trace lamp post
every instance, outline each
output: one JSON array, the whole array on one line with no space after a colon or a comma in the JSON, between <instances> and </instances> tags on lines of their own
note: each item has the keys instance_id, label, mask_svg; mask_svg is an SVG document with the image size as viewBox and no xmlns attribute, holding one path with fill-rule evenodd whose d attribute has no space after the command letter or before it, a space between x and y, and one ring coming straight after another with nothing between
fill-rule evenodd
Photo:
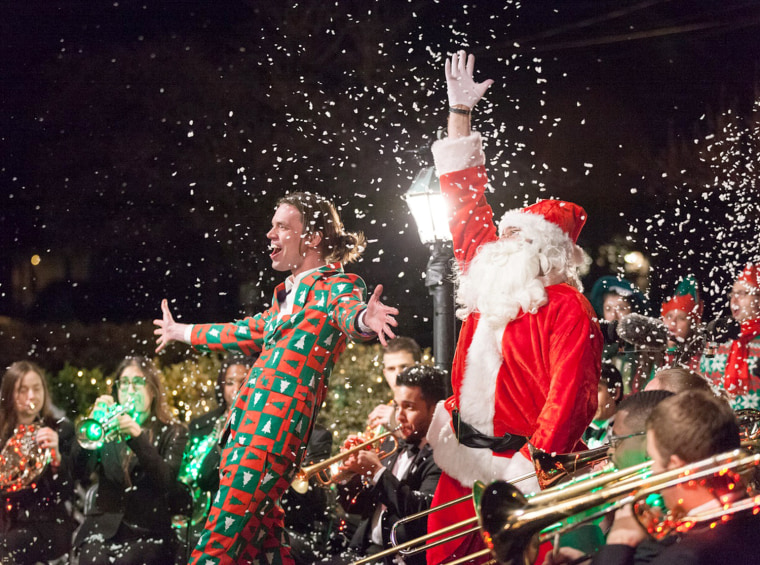
<instances>
[{"instance_id":1,"label":"lamp post","mask_svg":"<svg viewBox=\"0 0 760 565\"><path fill-rule=\"evenodd\" d=\"M410 187L403 196L415 220L422 243L429 246L430 256L426 270L426 286L433 299L433 353L436 367L450 372L453 359L454 347L455 325L453 286L451 278L451 263L453 256L452 237L448 227L448 212L434 168L431 166L422 168L417 174Z\"/></svg>"}]
</instances>

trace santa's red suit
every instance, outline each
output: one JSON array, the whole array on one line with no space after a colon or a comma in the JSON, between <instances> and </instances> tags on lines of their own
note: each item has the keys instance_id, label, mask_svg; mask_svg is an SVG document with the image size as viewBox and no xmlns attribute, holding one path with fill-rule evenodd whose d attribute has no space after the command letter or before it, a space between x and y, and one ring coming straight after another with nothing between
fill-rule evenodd
<instances>
[{"instance_id":1,"label":"santa's red suit","mask_svg":"<svg viewBox=\"0 0 760 565\"><path fill-rule=\"evenodd\" d=\"M470 493L474 481L508 480L534 471L526 443L519 451L494 452L487 448L473 448L460 444L453 430L451 412L458 409L461 420L486 436L518 435L526 437L532 445L548 452L572 452L595 413L603 340L591 306L579 291L568 284L546 280L545 301L531 312L522 312L505 325L497 326L473 312L463 322L452 367L453 397L438 406L428 433L436 461L444 472L433 500L433 507ZM474 133L466 138L441 140L435 144L433 150L441 183L451 214L450 225L457 262L463 271L481 246L498 238L492 211L484 199L487 181L480 136ZM508 212L503 221L530 234L538 221L558 238L569 237L574 243L585 220L585 212L574 204L555 201L543 201L525 210ZM437 565L485 547L476 533L428 550L428 565ZM475 515L472 503L463 503L429 515L428 530L433 531ZM533 479L515 485L526 493L538 490L537 482Z\"/></svg>"}]
</instances>

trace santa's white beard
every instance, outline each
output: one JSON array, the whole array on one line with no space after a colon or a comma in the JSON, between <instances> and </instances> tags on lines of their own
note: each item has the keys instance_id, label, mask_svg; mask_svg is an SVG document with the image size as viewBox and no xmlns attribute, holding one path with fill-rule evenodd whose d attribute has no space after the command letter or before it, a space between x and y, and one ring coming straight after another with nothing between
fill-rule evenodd
<instances>
[{"instance_id":1,"label":"santa's white beard","mask_svg":"<svg viewBox=\"0 0 760 565\"><path fill-rule=\"evenodd\" d=\"M521 313L535 313L539 307L546 303L547 297L543 282L538 274L547 271L548 263L536 246L521 239L516 239L502 239L483 245L467 267L467 271L459 276L456 296L458 305L457 315L460 319L464 319L473 312L479 312L482 320L487 321L493 328L503 327Z\"/></svg>"}]
</instances>

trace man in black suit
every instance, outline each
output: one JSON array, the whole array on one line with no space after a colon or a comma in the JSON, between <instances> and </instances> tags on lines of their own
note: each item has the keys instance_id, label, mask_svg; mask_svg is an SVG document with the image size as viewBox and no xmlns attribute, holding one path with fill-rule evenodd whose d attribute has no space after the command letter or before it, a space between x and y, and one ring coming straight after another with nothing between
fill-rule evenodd
<instances>
[{"instance_id":1,"label":"man in black suit","mask_svg":"<svg viewBox=\"0 0 760 565\"><path fill-rule=\"evenodd\" d=\"M740 447L738 424L735 415L726 402L705 391L686 391L665 399L657 405L647 421L647 451L653 462L653 473L686 466L694 462ZM720 520L710 520L696 525L678 538L676 542L664 549L651 561L651 565L677 564L682 565L731 565L758 562L760 542L760 516L748 511L735 514L723 524ZM746 496L742 488L730 488L730 474L725 477L714 477L701 481L692 481L663 490L662 495L667 507L671 509L678 506L687 516L720 509L723 504L732 505ZM594 558L594 565L633 564L636 547L647 537L632 515L619 511L607 539L608 544Z\"/></svg>"},{"instance_id":2,"label":"man in black suit","mask_svg":"<svg viewBox=\"0 0 760 565\"><path fill-rule=\"evenodd\" d=\"M445 372L429 366L415 365L398 374L394 396L395 415L401 437L398 452L382 461L374 450L363 450L349 457L343 464L357 474L349 483L340 488L340 503L347 512L361 514L362 520L350 542L350 558L375 554L390 546L390 534L393 524L401 518L429 508L441 473L432 456L432 450L425 437L438 401L446 399L445 384L448 377ZM399 542L426 534L426 519L419 519L398 530ZM424 553L403 560L408 564L425 564Z\"/></svg>"}]
</instances>

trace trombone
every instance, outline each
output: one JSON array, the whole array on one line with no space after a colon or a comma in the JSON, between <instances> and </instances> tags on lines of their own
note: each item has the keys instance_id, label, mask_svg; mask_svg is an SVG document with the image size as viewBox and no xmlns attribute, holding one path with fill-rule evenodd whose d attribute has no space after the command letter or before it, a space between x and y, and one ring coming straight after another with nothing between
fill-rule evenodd
<instances>
[{"instance_id":1,"label":"trombone","mask_svg":"<svg viewBox=\"0 0 760 565\"><path fill-rule=\"evenodd\" d=\"M625 469L601 478L590 490L588 485L581 491L559 487L532 497L526 497L513 486L504 482L497 482L485 487L478 484L474 490L482 490L479 517L483 538L497 562L503 564L528 563L530 546L535 536L539 535L539 543L586 521L563 525L548 532L547 528L581 512L606 504L605 513L682 483L732 473L739 475L752 470L760 464L760 454L748 454L744 449L737 449L682 467L651 475L650 469L642 464L638 468ZM754 496L729 507L722 507L719 511L678 520L676 528L683 531L700 522L716 519L725 514L756 508L760 503L760 497ZM657 533L664 533L660 524L654 528Z\"/></svg>"},{"instance_id":2,"label":"trombone","mask_svg":"<svg viewBox=\"0 0 760 565\"><path fill-rule=\"evenodd\" d=\"M735 411L739 426L740 432L740 436L743 441L748 441L753 442L760 439L760 410L752 409L740 409Z\"/></svg>"},{"instance_id":3,"label":"trombone","mask_svg":"<svg viewBox=\"0 0 760 565\"><path fill-rule=\"evenodd\" d=\"M480 529L477 516L453 524L402 543L398 542L397 530L403 525L416 520L424 518L431 514L468 501L473 503L477 510L478 502L478 494L474 490L472 494L458 498L401 519L392 526L390 540L393 547L354 562L351 565L363 565L397 553L405 557L420 553L431 547L442 545L459 538L478 532ZM551 455L530 445L530 451L536 470L508 481L511 485L536 477L543 488L553 485L590 467L607 459L608 446L602 446L581 452ZM596 474L575 480L579 485L578 490L587 490L590 478L610 471L601 471ZM562 488L569 488L573 483L566 483ZM467 561L475 556L469 555ZM451 562L446 565L452 565L457 562ZM489 552L484 550L483 556Z\"/></svg>"},{"instance_id":4,"label":"trombone","mask_svg":"<svg viewBox=\"0 0 760 565\"><path fill-rule=\"evenodd\" d=\"M394 446L391 451L379 453L380 459L384 459L395 453L398 448L398 442L392 434L402 426L398 425L393 429L375 436L362 443L334 456L317 463L299 469L290 485L296 492L303 494L308 491L310 477L315 477L324 486L350 478L354 474L340 465L349 456L389 437L393 439Z\"/></svg>"}]
</instances>

